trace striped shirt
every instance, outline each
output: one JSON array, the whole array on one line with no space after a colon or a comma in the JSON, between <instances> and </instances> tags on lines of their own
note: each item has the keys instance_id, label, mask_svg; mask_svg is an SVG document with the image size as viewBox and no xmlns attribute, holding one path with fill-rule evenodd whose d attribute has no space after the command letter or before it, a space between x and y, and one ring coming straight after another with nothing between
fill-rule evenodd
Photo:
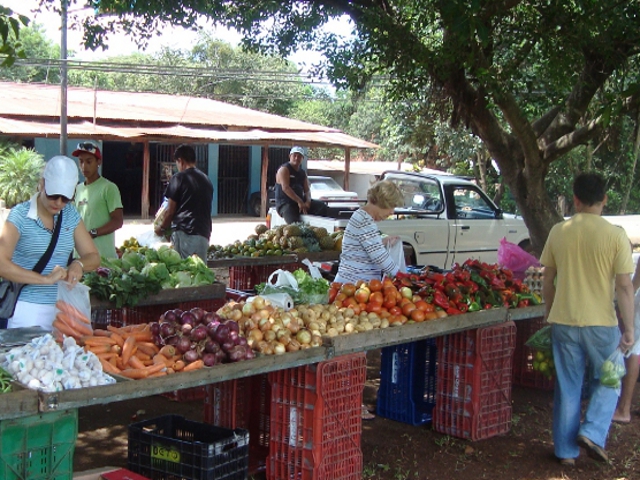
<instances>
[{"instance_id":1,"label":"striped shirt","mask_svg":"<svg viewBox=\"0 0 640 480\"><path fill-rule=\"evenodd\" d=\"M32 270L49 246L53 232L45 227L37 213L37 193L28 201L17 205L12 208L7 218L19 231L20 237L17 243L11 260L17 265L28 270ZM41 274L45 275L50 273L56 265L66 267L71 253L74 248L74 231L80 221L80 217L74 206L70 203L64 207L63 221L57 243L51 258ZM39 304L55 304L57 297L57 284L52 285L26 285L21 292L19 300ZM58 215L54 215L54 225L58 218Z\"/></svg>"},{"instance_id":2,"label":"striped shirt","mask_svg":"<svg viewBox=\"0 0 640 480\"><path fill-rule=\"evenodd\" d=\"M381 235L372 217L364 209L358 209L351 217L344 232L339 269L335 281L343 283L355 283L359 280L381 279L383 273L393 276L397 273L399 268L390 256L387 248L383 245Z\"/></svg>"}]
</instances>

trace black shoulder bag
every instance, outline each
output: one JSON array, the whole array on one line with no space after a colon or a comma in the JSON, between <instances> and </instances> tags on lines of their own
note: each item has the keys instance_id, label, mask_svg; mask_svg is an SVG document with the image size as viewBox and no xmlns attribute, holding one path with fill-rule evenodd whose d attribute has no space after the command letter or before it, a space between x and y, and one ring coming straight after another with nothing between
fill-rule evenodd
<instances>
[{"instance_id":1,"label":"black shoulder bag","mask_svg":"<svg viewBox=\"0 0 640 480\"><path fill-rule=\"evenodd\" d=\"M12 317L21 291L26 284L5 280L0 281L0 328L6 328L6 320ZM62 210L58 216L58 220L54 229L51 240L47 249L35 266L31 269L35 272L41 273L51 258L57 242L61 228L62 222Z\"/></svg>"}]
</instances>

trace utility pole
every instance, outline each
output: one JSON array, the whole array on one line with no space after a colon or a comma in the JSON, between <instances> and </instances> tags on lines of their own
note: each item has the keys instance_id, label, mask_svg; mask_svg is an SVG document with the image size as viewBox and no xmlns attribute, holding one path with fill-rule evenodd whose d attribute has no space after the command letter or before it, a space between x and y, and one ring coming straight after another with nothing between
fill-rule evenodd
<instances>
[{"instance_id":1,"label":"utility pole","mask_svg":"<svg viewBox=\"0 0 640 480\"><path fill-rule=\"evenodd\" d=\"M68 85L67 72L67 20L68 0L61 0L61 45L60 49L61 65L60 69L61 79L61 94L60 117L60 155L67 155L67 89Z\"/></svg>"}]
</instances>

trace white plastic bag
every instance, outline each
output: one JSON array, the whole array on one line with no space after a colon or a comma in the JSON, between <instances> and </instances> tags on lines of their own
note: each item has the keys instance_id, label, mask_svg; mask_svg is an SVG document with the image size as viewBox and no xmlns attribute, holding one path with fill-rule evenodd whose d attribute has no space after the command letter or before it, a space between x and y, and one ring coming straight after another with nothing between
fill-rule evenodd
<instances>
[{"instance_id":1,"label":"white plastic bag","mask_svg":"<svg viewBox=\"0 0 640 480\"><path fill-rule=\"evenodd\" d=\"M170 243L164 238L155 234L154 230L149 230L151 231L146 231L136 236L136 240L140 246L157 249L162 245L170 245Z\"/></svg>"},{"instance_id":2,"label":"white plastic bag","mask_svg":"<svg viewBox=\"0 0 640 480\"><path fill-rule=\"evenodd\" d=\"M624 357L620 348L617 348L603 363L600 370L600 383L604 386L615 389L620 396L621 386L621 379L625 376L626 372Z\"/></svg>"},{"instance_id":3,"label":"white plastic bag","mask_svg":"<svg viewBox=\"0 0 640 480\"><path fill-rule=\"evenodd\" d=\"M266 283L271 286L278 287L284 286L293 288L294 290L298 291L298 285L297 281L291 272L285 270L279 269L271 273L271 274L268 278Z\"/></svg>"},{"instance_id":4,"label":"white plastic bag","mask_svg":"<svg viewBox=\"0 0 640 480\"><path fill-rule=\"evenodd\" d=\"M302 263L307 266L309 273L312 278L317 279L323 278L321 273L318 267L312 263L309 259L306 258L302 260Z\"/></svg>"},{"instance_id":5,"label":"white plastic bag","mask_svg":"<svg viewBox=\"0 0 640 480\"><path fill-rule=\"evenodd\" d=\"M272 306L281 308L286 311L291 310L294 306L294 302L290 295L286 293L275 293L271 294L259 295L264 299L269 301ZM246 303L251 303L257 297L253 296L254 297L249 297L246 301Z\"/></svg>"},{"instance_id":6,"label":"white plastic bag","mask_svg":"<svg viewBox=\"0 0 640 480\"><path fill-rule=\"evenodd\" d=\"M405 260L403 245L401 241L397 241L391 246L388 242L386 246L389 254L399 268L399 272L407 273L406 261Z\"/></svg>"}]
</instances>

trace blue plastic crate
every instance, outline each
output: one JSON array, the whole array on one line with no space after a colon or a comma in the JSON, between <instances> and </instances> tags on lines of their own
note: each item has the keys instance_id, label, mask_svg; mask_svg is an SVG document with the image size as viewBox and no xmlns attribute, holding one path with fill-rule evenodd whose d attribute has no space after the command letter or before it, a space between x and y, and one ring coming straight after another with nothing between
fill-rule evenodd
<instances>
[{"instance_id":1,"label":"blue plastic crate","mask_svg":"<svg viewBox=\"0 0 640 480\"><path fill-rule=\"evenodd\" d=\"M380 386L378 392L376 413L380 416L393 420L414 425L420 425L430 422L432 418L432 411L435 405L436 392L437 352L435 339L428 339L419 341L385 348L381 349L381 365Z\"/></svg>"}]
</instances>

